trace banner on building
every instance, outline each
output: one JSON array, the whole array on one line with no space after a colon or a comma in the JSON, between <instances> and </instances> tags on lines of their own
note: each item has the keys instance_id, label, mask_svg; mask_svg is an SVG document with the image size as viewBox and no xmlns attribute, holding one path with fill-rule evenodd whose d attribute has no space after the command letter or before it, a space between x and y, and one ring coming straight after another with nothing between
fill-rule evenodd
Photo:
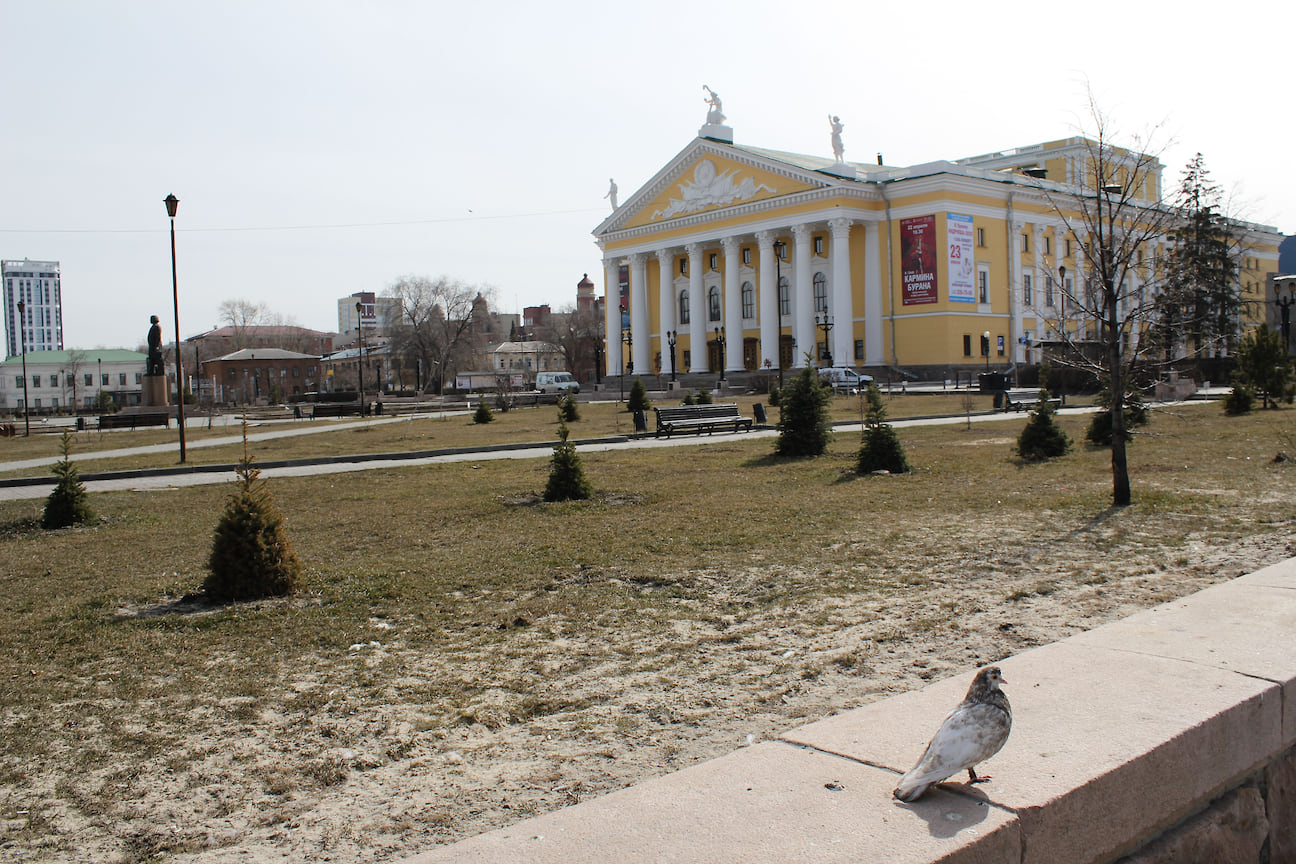
<instances>
[{"instance_id":1,"label":"banner on building","mask_svg":"<svg viewBox=\"0 0 1296 864\"><path fill-rule=\"evenodd\" d=\"M901 219L902 295L902 306L936 303L938 288L936 268L936 220L934 215Z\"/></svg>"},{"instance_id":2,"label":"banner on building","mask_svg":"<svg viewBox=\"0 0 1296 864\"><path fill-rule=\"evenodd\" d=\"M630 307L629 302L630 280L630 269L628 264L620 264L618 274L619 296L619 305L621 317L621 328L625 330L630 328Z\"/></svg>"},{"instance_id":3,"label":"banner on building","mask_svg":"<svg viewBox=\"0 0 1296 864\"><path fill-rule=\"evenodd\" d=\"M975 288L974 283L975 273L973 243L973 217L951 213L947 213L948 274L949 288L949 302L970 303L975 302Z\"/></svg>"}]
</instances>

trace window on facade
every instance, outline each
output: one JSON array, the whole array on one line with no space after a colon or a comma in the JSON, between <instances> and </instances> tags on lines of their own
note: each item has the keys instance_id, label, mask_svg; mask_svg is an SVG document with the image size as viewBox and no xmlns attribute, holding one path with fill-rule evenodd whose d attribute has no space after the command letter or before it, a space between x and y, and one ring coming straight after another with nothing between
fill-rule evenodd
<instances>
[{"instance_id":1,"label":"window on facade","mask_svg":"<svg viewBox=\"0 0 1296 864\"><path fill-rule=\"evenodd\" d=\"M985 237L985 229L982 227L976 227L976 246L984 248L986 244Z\"/></svg>"},{"instance_id":2,"label":"window on facade","mask_svg":"<svg viewBox=\"0 0 1296 864\"><path fill-rule=\"evenodd\" d=\"M720 292L718 286L711 286L708 292L708 300L709 320L712 322L719 322L721 314Z\"/></svg>"},{"instance_id":3,"label":"window on facade","mask_svg":"<svg viewBox=\"0 0 1296 864\"><path fill-rule=\"evenodd\" d=\"M32 387L37 388L41 387L41 379L40 375L32 374Z\"/></svg>"},{"instance_id":4,"label":"window on facade","mask_svg":"<svg viewBox=\"0 0 1296 864\"><path fill-rule=\"evenodd\" d=\"M292 372L292 377L296 378L300 378L300 367L293 367Z\"/></svg>"},{"instance_id":5,"label":"window on facade","mask_svg":"<svg viewBox=\"0 0 1296 864\"><path fill-rule=\"evenodd\" d=\"M1064 238L1064 257L1070 257L1072 253L1071 242L1070 238Z\"/></svg>"},{"instance_id":6,"label":"window on facade","mask_svg":"<svg viewBox=\"0 0 1296 864\"><path fill-rule=\"evenodd\" d=\"M787 277L780 277L778 284L778 293L779 313L782 317L790 315L790 287Z\"/></svg>"},{"instance_id":7,"label":"window on facade","mask_svg":"<svg viewBox=\"0 0 1296 864\"><path fill-rule=\"evenodd\" d=\"M109 375L107 374L101 374L101 386L108 386L110 382Z\"/></svg>"},{"instance_id":8,"label":"window on facade","mask_svg":"<svg viewBox=\"0 0 1296 864\"><path fill-rule=\"evenodd\" d=\"M827 300L826 277L823 272L816 272L813 278L813 288L814 308L816 313L827 312Z\"/></svg>"},{"instance_id":9,"label":"window on facade","mask_svg":"<svg viewBox=\"0 0 1296 864\"><path fill-rule=\"evenodd\" d=\"M750 247L744 247L741 251L741 256L742 264L746 266L751 266L751 251Z\"/></svg>"},{"instance_id":10,"label":"window on facade","mask_svg":"<svg viewBox=\"0 0 1296 864\"><path fill-rule=\"evenodd\" d=\"M864 342L861 338L854 340L854 358L857 360L864 360Z\"/></svg>"},{"instance_id":11,"label":"window on facade","mask_svg":"<svg viewBox=\"0 0 1296 864\"><path fill-rule=\"evenodd\" d=\"M34 401L34 407L38 408L42 407L42 399L38 396Z\"/></svg>"},{"instance_id":12,"label":"window on facade","mask_svg":"<svg viewBox=\"0 0 1296 864\"><path fill-rule=\"evenodd\" d=\"M1030 274L1023 274L1022 281L1023 300L1024 304L1028 306L1033 305L1033 301L1032 278Z\"/></svg>"},{"instance_id":13,"label":"window on facade","mask_svg":"<svg viewBox=\"0 0 1296 864\"><path fill-rule=\"evenodd\" d=\"M817 236L813 238L813 251L815 255L823 255L824 244L822 236Z\"/></svg>"},{"instance_id":14,"label":"window on facade","mask_svg":"<svg viewBox=\"0 0 1296 864\"><path fill-rule=\"evenodd\" d=\"M679 324L690 324L690 313L688 295L687 290L682 290L679 295Z\"/></svg>"},{"instance_id":15,"label":"window on facade","mask_svg":"<svg viewBox=\"0 0 1296 864\"><path fill-rule=\"evenodd\" d=\"M1028 233L1024 233L1021 235L1022 243L1022 248L1023 252L1030 252L1030 236Z\"/></svg>"},{"instance_id":16,"label":"window on facade","mask_svg":"<svg viewBox=\"0 0 1296 864\"><path fill-rule=\"evenodd\" d=\"M85 386L93 386L93 373L85 373L83 380Z\"/></svg>"},{"instance_id":17,"label":"window on facade","mask_svg":"<svg viewBox=\"0 0 1296 864\"><path fill-rule=\"evenodd\" d=\"M679 259L679 271L681 275L688 275L688 260L686 257Z\"/></svg>"},{"instance_id":18,"label":"window on facade","mask_svg":"<svg viewBox=\"0 0 1296 864\"><path fill-rule=\"evenodd\" d=\"M781 241L776 241L774 247L777 257L781 260L787 261L787 251L788 247L786 243Z\"/></svg>"},{"instance_id":19,"label":"window on facade","mask_svg":"<svg viewBox=\"0 0 1296 864\"><path fill-rule=\"evenodd\" d=\"M716 253L709 253L708 260L709 265L709 269L713 271L718 269L718 257Z\"/></svg>"},{"instance_id":20,"label":"window on facade","mask_svg":"<svg viewBox=\"0 0 1296 864\"><path fill-rule=\"evenodd\" d=\"M1046 288L1045 304L1051 308L1055 305L1054 289L1055 285L1052 275L1050 275L1046 277L1045 290Z\"/></svg>"},{"instance_id":21,"label":"window on facade","mask_svg":"<svg viewBox=\"0 0 1296 864\"><path fill-rule=\"evenodd\" d=\"M691 354L690 350L686 349L681 353L683 353L682 364L682 368L687 369L691 366Z\"/></svg>"},{"instance_id":22,"label":"window on facade","mask_svg":"<svg viewBox=\"0 0 1296 864\"><path fill-rule=\"evenodd\" d=\"M125 386L127 383L127 374L124 372L118 374L119 382L119 386Z\"/></svg>"},{"instance_id":23,"label":"window on facade","mask_svg":"<svg viewBox=\"0 0 1296 864\"><path fill-rule=\"evenodd\" d=\"M983 269L978 271L978 302L984 304L989 303L988 278L988 270Z\"/></svg>"},{"instance_id":24,"label":"window on facade","mask_svg":"<svg viewBox=\"0 0 1296 864\"><path fill-rule=\"evenodd\" d=\"M743 282L741 289L742 317L745 319L752 319L755 317L754 296L754 287L751 282Z\"/></svg>"},{"instance_id":25,"label":"window on facade","mask_svg":"<svg viewBox=\"0 0 1296 864\"><path fill-rule=\"evenodd\" d=\"M15 387L20 388L24 387L24 380L23 376L15 376Z\"/></svg>"},{"instance_id":26,"label":"window on facade","mask_svg":"<svg viewBox=\"0 0 1296 864\"><path fill-rule=\"evenodd\" d=\"M135 384L142 384L142 373L138 372L134 374Z\"/></svg>"},{"instance_id":27,"label":"window on facade","mask_svg":"<svg viewBox=\"0 0 1296 864\"><path fill-rule=\"evenodd\" d=\"M971 334L963 334L963 355L966 357L972 357L972 338Z\"/></svg>"}]
</instances>

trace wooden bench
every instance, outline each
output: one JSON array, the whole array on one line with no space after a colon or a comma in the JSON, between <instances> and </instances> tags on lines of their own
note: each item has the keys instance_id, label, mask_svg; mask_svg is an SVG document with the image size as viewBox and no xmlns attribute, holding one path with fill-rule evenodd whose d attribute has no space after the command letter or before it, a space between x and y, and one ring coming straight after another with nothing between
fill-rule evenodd
<instances>
[{"instance_id":1,"label":"wooden bench","mask_svg":"<svg viewBox=\"0 0 1296 864\"><path fill-rule=\"evenodd\" d=\"M718 427L726 427L732 425L735 432L741 429L750 430L752 422L751 418L743 417L737 404L722 403L718 404L686 405L653 409L656 416L656 436L660 437L664 433L669 437L674 431L696 431L700 434L704 430L711 434Z\"/></svg>"},{"instance_id":2,"label":"wooden bench","mask_svg":"<svg viewBox=\"0 0 1296 864\"><path fill-rule=\"evenodd\" d=\"M115 414L98 415L98 426L99 430L110 429L135 429L140 427L159 426L169 427L169 413L164 411L134 412L125 411Z\"/></svg>"},{"instance_id":3,"label":"wooden bench","mask_svg":"<svg viewBox=\"0 0 1296 864\"><path fill-rule=\"evenodd\" d=\"M361 416L361 404L357 402L327 402L325 403L314 403L312 407L312 419L324 417Z\"/></svg>"},{"instance_id":4,"label":"wooden bench","mask_svg":"<svg viewBox=\"0 0 1296 864\"><path fill-rule=\"evenodd\" d=\"M1017 388L1004 391L1004 412L1011 410L1019 412L1025 410L1032 410L1038 401L1040 388ZM1051 407L1056 409L1061 406L1062 400L1057 397L1050 397L1048 401Z\"/></svg>"}]
</instances>

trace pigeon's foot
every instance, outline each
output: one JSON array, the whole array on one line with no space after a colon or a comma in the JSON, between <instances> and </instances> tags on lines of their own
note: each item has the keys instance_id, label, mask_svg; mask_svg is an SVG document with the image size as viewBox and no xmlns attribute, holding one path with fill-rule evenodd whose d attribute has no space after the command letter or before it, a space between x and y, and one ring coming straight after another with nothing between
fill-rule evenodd
<instances>
[{"instance_id":1,"label":"pigeon's foot","mask_svg":"<svg viewBox=\"0 0 1296 864\"><path fill-rule=\"evenodd\" d=\"M988 775L978 775L975 771L974 767L969 767L968 770L970 784L984 783L990 781L992 778Z\"/></svg>"}]
</instances>

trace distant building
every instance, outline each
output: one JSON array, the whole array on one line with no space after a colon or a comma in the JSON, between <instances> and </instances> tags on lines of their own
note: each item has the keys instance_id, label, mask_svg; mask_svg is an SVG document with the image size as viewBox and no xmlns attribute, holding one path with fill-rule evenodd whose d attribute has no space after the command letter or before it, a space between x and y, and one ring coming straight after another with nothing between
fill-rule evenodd
<instances>
[{"instance_id":1,"label":"distant building","mask_svg":"<svg viewBox=\"0 0 1296 864\"><path fill-rule=\"evenodd\" d=\"M355 341L358 322L363 325L366 341L372 336L389 336L400 323L403 315L403 303L398 297L379 296L372 292L358 292L350 296L338 299L338 331L345 337L348 345ZM361 308L357 314L357 303Z\"/></svg>"},{"instance_id":2,"label":"distant building","mask_svg":"<svg viewBox=\"0 0 1296 864\"><path fill-rule=\"evenodd\" d=\"M185 339L187 343L196 346L200 359L223 357L236 351L247 348L263 349L272 348L293 352L318 356L332 352L337 334L320 331L293 325L248 325L222 327Z\"/></svg>"},{"instance_id":3,"label":"distant building","mask_svg":"<svg viewBox=\"0 0 1296 864\"><path fill-rule=\"evenodd\" d=\"M251 404L260 401L283 401L289 397L318 389L322 364L319 355L295 352L276 348L244 348L224 356L202 361L200 374L204 380L203 392L212 392L217 403Z\"/></svg>"},{"instance_id":4,"label":"distant building","mask_svg":"<svg viewBox=\"0 0 1296 864\"><path fill-rule=\"evenodd\" d=\"M119 407L138 405L141 400L143 374L145 370L146 354L124 349L83 349L85 350L29 351L26 356L27 384L26 390L33 412L53 413L96 406L102 392ZM0 408L11 413L23 410L23 357L9 357L0 364Z\"/></svg>"},{"instance_id":5,"label":"distant building","mask_svg":"<svg viewBox=\"0 0 1296 864\"><path fill-rule=\"evenodd\" d=\"M492 351L492 369L501 373L507 372L521 374L528 385L536 373L542 371L568 371L566 361L559 347L550 343L541 341L503 342Z\"/></svg>"},{"instance_id":6,"label":"distant building","mask_svg":"<svg viewBox=\"0 0 1296 864\"><path fill-rule=\"evenodd\" d=\"M7 356L19 355L24 351L19 339L25 335L27 352L42 351L59 351L63 349L62 311L59 261L35 261L24 259L0 261L0 281L3 285ZM24 303L25 324L20 325L17 305L20 300Z\"/></svg>"}]
</instances>

